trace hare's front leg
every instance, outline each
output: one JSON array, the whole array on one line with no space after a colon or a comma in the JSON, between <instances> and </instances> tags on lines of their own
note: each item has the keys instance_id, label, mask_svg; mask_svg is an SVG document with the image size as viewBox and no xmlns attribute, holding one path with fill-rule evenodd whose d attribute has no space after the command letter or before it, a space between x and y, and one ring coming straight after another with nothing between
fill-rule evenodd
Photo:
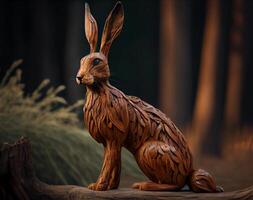
<instances>
[{"instance_id":1,"label":"hare's front leg","mask_svg":"<svg viewBox=\"0 0 253 200\"><path fill-rule=\"evenodd\" d=\"M107 142L105 146L104 147L104 156L103 165L100 174L99 178L98 178L96 183L93 183L88 186L89 189L101 191L106 190L114 189L118 188L119 183L120 181L121 161L121 146L118 144L114 142Z\"/></svg>"}]
</instances>

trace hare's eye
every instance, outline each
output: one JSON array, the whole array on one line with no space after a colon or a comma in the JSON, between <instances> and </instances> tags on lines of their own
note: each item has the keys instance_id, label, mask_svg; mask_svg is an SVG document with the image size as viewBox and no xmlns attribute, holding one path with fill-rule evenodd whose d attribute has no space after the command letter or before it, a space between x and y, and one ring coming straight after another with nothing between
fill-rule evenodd
<instances>
[{"instance_id":1,"label":"hare's eye","mask_svg":"<svg viewBox=\"0 0 253 200\"><path fill-rule=\"evenodd\" d=\"M99 58L95 58L93 61L93 66L94 66L98 65L101 61Z\"/></svg>"}]
</instances>

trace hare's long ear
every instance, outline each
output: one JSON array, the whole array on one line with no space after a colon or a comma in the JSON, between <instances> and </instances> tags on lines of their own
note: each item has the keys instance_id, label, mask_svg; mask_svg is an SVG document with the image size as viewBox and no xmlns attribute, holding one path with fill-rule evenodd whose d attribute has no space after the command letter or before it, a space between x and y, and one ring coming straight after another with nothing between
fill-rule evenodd
<instances>
[{"instance_id":1,"label":"hare's long ear","mask_svg":"<svg viewBox=\"0 0 253 200\"><path fill-rule=\"evenodd\" d=\"M122 2L117 2L115 6L107 18L105 23L101 41L100 51L106 56L108 56L109 50L112 43L114 39L118 36L122 29L123 25L124 18L124 14L123 5L120 3Z\"/></svg>"},{"instance_id":2,"label":"hare's long ear","mask_svg":"<svg viewBox=\"0 0 253 200\"><path fill-rule=\"evenodd\" d=\"M92 15L90 11L90 9L88 3L85 3L85 31L86 37L90 45L90 53L95 52L96 50L97 41L98 37L98 32L97 23L93 16Z\"/></svg>"}]
</instances>

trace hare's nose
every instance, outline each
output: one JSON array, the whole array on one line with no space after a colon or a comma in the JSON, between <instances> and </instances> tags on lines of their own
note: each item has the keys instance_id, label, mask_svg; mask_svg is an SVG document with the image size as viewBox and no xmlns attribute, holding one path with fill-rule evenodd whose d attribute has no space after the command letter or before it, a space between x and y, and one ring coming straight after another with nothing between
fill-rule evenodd
<instances>
[{"instance_id":1,"label":"hare's nose","mask_svg":"<svg viewBox=\"0 0 253 200\"><path fill-rule=\"evenodd\" d=\"M81 82L82 81L82 77L80 76L78 76L75 78Z\"/></svg>"},{"instance_id":2,"label":"hare's nose","mask_svg":"<svg viewBox=\"0 0 253 200\"><path fill-rule=\"evenodd\" d=\"M79 84L83 83L82 82L82 77L81 76L77 76L76 78L76 82Z\"/></svg>"}]
</instances>

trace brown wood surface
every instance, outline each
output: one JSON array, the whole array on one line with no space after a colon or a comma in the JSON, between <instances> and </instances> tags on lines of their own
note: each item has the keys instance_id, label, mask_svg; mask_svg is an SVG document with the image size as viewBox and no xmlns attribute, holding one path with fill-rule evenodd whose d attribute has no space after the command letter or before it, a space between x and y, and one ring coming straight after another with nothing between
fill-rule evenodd
<instances>
[{"instance_id":1,"label":"brown wood surface","mask_svg":"<svg viewBox=\"0 0 253 200\"><path fill-rule=\"evenodd\" d=\"M14 144L6 144L0 147L0 200L10 200L14 199L29 200L31 199L36 200L38 199L43 200L74 200L97 199L169 199L174 200L187 198L192 199L218 200L221 199L245 199L249 200L253 198L253 186L238 191L218 193L194 193L186 191L180 192L155 192L143 191L125 188L117 190L101 191L95 191L82 187L70 185L49 185L42 182L37 179L32 168L31 153L31 146L27 138L22 138Z\"/></svg>"}]
</instances>

